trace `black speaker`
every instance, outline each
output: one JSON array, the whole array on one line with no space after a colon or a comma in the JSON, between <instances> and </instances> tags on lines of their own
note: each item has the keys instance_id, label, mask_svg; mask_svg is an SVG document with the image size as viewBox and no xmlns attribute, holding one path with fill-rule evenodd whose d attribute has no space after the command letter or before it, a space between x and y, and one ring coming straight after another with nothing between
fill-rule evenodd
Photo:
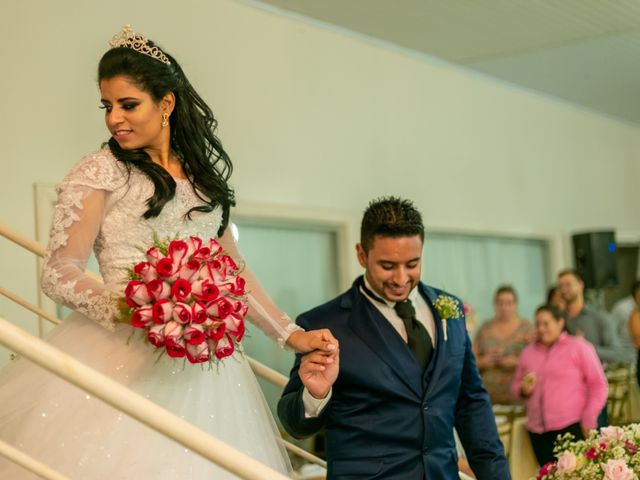
<instances>
[{"instance_id":1,"label":"black speaker","mask_svg":"<svg viewBox=\"0 0 640 480\"><path fill-rule=\"evenodd\" d=\"M583 278L586 288L601 288L614 286L618 284L618 280L616 258L616 249L615 236L613 231L599 231L576 234L572 235L576 269Z\"/></svg>"}]
</instances>

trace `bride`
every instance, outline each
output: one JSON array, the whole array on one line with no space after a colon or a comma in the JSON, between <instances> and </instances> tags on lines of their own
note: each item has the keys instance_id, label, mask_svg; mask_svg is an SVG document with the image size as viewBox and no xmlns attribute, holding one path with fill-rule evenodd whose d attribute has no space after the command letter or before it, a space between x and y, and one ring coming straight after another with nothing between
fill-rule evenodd
<instances>
[{"instance_id":1,"label":"bride","mask_svg":"<svg viewBox=\"0 0 640 480\"><path fill-rule=\"evenodd\" d=\"M213 131L217 124L209 107L192 87L176 60L149 40L126 27L114 37L99 64L98 77L105 122L111 137L101 150L83 158L57 187L58 200L42 272L42 287L46 294L76 311L48 337L48 342L256 459L285 474L292 468L279 442L276 427L248 363L240 353L226 359L217 371L163 357L158 363L152 346L135 338L128 342L132 327L114 321L127 277L126 270L145 258L140 248L151 246L154 234L161 238L180 236L218 237L219 242L238 262L242 261L228 228L230 207L234 205L234 193L228 183L233 165ZM71 478L208 479L235 478L227 472L68 383L21 359L0 372L0 438ZM304 332L272 303L248 268L244 270L249 296L249 319L276 341L300 352L336 349L337 342L328 330ZM0 457L0 478L23 479L36 478L21 468ZM95 281L83 272L92 247L99 262L104 284Z\"/></svg>"}]
</instances>

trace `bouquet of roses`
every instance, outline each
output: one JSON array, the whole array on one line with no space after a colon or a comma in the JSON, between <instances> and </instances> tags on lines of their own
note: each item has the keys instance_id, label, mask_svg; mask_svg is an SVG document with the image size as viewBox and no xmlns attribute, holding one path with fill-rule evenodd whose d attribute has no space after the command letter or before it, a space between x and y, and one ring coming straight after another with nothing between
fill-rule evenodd
<instances>
[{"instance_id":1,"label":"bouquet of roses","mask_svg":"<svg viewBox=\"0 0 640 480\"><path fill-rule=\"evenodd\" d=\"M122 317L135 328L142 329L150 343L173 358L186 358L191 364L219 360L232 354L241 341L245 331L244 318L248 309L245 288L245 281L239 274L239 268L232 258L223 251L219 243L214 238L206 242L196 236L183 240L161 241L154 237L154 245L146 251L147 261L139 262L129 273L130 280L124 292Z\"/></svg>"},{"instance_id":2,"label":"bouquet of roses","mask_svg":"<svg viewBox=\"0 0 640 480\"><path fill-rule=\"evenodd\" d=\"M535 480L638 480L640 472L640 424L634 424L623 427L612 426L600 428L600 431L592 430L587 439L573 442L574 437L570 434L559 436L554 451L558 460L545 464L541 468Z\"/></svg>"}]
</instances>

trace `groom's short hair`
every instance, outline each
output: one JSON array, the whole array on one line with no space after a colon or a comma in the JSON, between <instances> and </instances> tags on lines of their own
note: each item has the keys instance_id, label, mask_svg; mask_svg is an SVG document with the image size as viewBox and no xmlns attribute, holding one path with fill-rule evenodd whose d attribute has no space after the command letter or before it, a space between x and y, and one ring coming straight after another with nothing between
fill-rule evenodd
<instances>
[{"instance_id":1,"label":"groom's short hair","mask_svg":"<svg viewBox=\"0 0 640 480\"><path fill-rule=\"evenodd\" d=\"M391 196L372 200L369 204L364 213L361 224L361 234L360 243L366 253L373 246L374 236L399 237L419 235L422 241L424 241L424 227L421 214L414 205L412 201Z\"/></svg>"}]
</instances>

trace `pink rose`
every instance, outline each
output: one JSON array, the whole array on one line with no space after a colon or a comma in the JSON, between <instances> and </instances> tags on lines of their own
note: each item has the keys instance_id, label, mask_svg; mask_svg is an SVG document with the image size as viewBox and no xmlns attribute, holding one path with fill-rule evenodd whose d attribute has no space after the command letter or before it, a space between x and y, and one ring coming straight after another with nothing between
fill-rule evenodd
<instances>
[{"instance_id":1,"label":"pink rose","mask_svg":"<svg viewBox=\"0 0 640 480\"><path fill-rule=\"evenodd\" d=\"M175 306L173 310L172 317L176 322L183 324L188 324L191 320L191 308L188 304L181 302L176 302Z\"/></svg>"},{"instance_id":2,"label":"pink rose","mask_svg":"<svg viewBox=\"0 0 640 480\"><path fill-rule=\"evenodd\" d=\"M188 247L187 255L192 256L195 251L199 250L202 245L202 241L199 237L191 236L185 241Z\"/></svg>"},{"instance_id":3,"label":"pink rose","mask_svg":"<svg viewBox=\"0 0 640 480\"><path fill-rule=\"evenodd\" d=\"M233 311L233 305L226 298L222 297L218 297L217 299L207 305L207 312L209 316L218 319L223 320L230 315Z\"/></svg>"},{"instance_id":4,"label":"pink rose","mask_svg":"<svg viewBox=\"0 0 640 480\"><path fill-rule=\"evenodd\" d=\"M227 276L227 266L224 264L216 260L210 260L202 267L199 274L203 278L209 279L216 284L222 284L226 280Z\"/></svg>"},{"instance_id":5,"label":"pink rose","mask_svg":"<svg viewBox=\"0 0 640 480\"><path fill-rule=\"evenodd\" d=\"M600 430L601 437L608 443L614 443L622 441L625 439L624 431L621 427L615 426L609 426L607 427L602 427Z\"/></svg>"},{"instance_id":6,"label":"pink rose","mask_svg":"<svg viewBox=\"0 0 640 480\"><path fill-rule=\"evenodd\" d=\"M181 266L178 273L178 277L187 281L191 281L200 269L200 262L195 260L191 260Z\"/></svg>"},{"instance_id":7,"label":"pink rose","mask_svg":"<svg viewBox=\"0 0 640 480\"><path fill-rule=\"evenodd\" d=\"M627 441L625 441L625 445L624 446L627 451L628 452L633 455L634 454L638 452L638 448L634 443Z\"/></svg>"},{"instance_id":8,"label":"pink rose","mask_svg":"<svg viewBox=\"0 0 640 480\"><path fill-rule=\"evenodd\" d=\"M158 300L168 298L171 292L171 288L170 284L160 279L155 279L150 281L147 287L150 295L153 300Z\"/></svg>"},{"instance_id":9,"label":"pink rose","mask_svg":"<svg viewBox=\"0 0 640 480\"><path fill-rule=\"evenodd\" d=\"M197 345L193 345L189 344L186 347L186 355L189 362L194 364L198 363L202 363L208 361L210 357L208 344L203 342Z\"/></svg>"},{"instance_id":10,"label":"pink rose","mask_svg":"<svg viewBox=\"0 0 640 480\"><path fill-rule=\"evenodd\" d=\"M233 353L235 348L233 343L228 335L224 335L216 344L215 353L216 358L221 359L225 357L229 356Z\"/></svg>"},{"instance_id":11,"label":"pink rose","mask_svg":"<svg viewBox=\"0 0 640 480\"><path fill-rule=\"evenodd\" d=\"M148 290L147 285L140 281L132 280L127 285L125 289L125 296L127 304L133 307L144 305L148 304L151 300Z\"/></svg>"},{"instance_id":12,"label":"pink rose","mask_svg":"<svg viewBox=\"0 0 640 480\"><path fill-rule=\"evenodd\" d=\"M201 247L192 254L192 259L195 260L199 261L203 261L207 259L211 256L211 250L207 247Z\"/></svg>"},{"instance_id":13,"label":"pink rose","mask_svg":"<svg viewBox=\"0 0 640 480\"><path fill-rule=\"evenodd\" d=\"M143 282L148 283L156 278L157 278L157 272L151 263L147 262L139 262L134 268L134 273L140 276Z\"/></svg>"},{"instance_id":14,"label":"pink rose","mask_svg":"<svg viewBox=\"0 0 640 480\"><path fill-rule=\"evenodd\" d=\"M238 276L230 277L230 281L222 285L227 288L229 292L233 295L242 296L245 292L245 281L242 277Z\"/></svg>"},{"instance_id":15,"label":"pink rose","mask_svg":"<svg viewBox=\"0 0 640 480\"><path fill-rule=\"evenodd\" d=\"M159 277L166 279L173 280L172 276L177 275L177 269L173 261L173 259L169 258L162 258L157 262L156 267Z\"/></svg>"},{"instance_id":16,"label":"pink rose","mask_svg":"<svg viewBox=\"0 0 640 480\"><path fill-rule=\"evenodd\" d=\"M188 245L185 241L179 240L174 240L169 243L168 252L169 256L174 260L174 264L179 265L185 260L188 252Z\"/></svg>"},{"instance_id":17,"label":"pink rose","mask_svg":"<svg viewBox=\"0 0 640 480\"><path fill-rule=\"evenodd\" d=\"M192 306L192 322L198 324L202 324L206 321L208 317L205 305L197 300Z\"/></svg>"},{"instance_id":18,"label":"pink rose","mask_svg":"<svg viewBox=\"0 0 640 480\"><path fill-rule=\"evenodd\" d=\"M577 459L574 453L570 451L564 451L558 458L557 464L557 468L559 473L572 473L576 469L577 465Z\"/></svg>"},{"instance_id":19,"label":"pink rose","mask_svg":"<svg viewBox=\"0 0 640 480\"><path fill-rule=\"evenodd\" d=\"M184 346L184 342L182 339L183 330L183 326L179 323L175 321L170 321L165 324L163 329L164 343L168 345Z\"/></svg>"},{"instance_id":20,"label":"pink rose","mask_svg":"<svg viewBox=\"0 0 640 480\"><path fill-rule=\"evenodd\" d=\"M184 332L184 338L188 346L189 345L198 345L204 342L206 338L204 332L203 326L196 324L192 324L185 327Z\"/></svg>"},{"instance_id":21,"label":"pink rose","mask_svg":"<svg viewBox=\"0 0 640 480\"><path fill-rule=\"evenodd\" d=\"M136 328L145 328L153 322L152 307L149 305L143 306L135 310L131 318L131 325Z\"/></svg>"},{"instance_id":22,"label":"pink rose","mask_svg":"<svg viewBox=\"0 0 640 480\"><path fill-rule=\"evenodd\" d=\"M192 287L190 282L186 280L182 279L177 279L173 284L171 288L171 297L177 302L186 302L190 300Z\"/></svg>"},{"instance_id":23,"label":"pink rose","mask_svg":"<svg viewBox=\"0 0 640 480\"><path fill-rule=\"evenodd\" d=\"M633 471L629 468L624 460L617 460L609 459L602 467L605 475L603 480L633 480L634 476Z\"/></svg>"},{"instance_id":24,"label":"pink rose","mask_svg":"<svg viewBox=\"0 0 640 480\"><path fill-rule=\"evenodd\" d=\"M152 307L153 319L156 324L162 324L169 321L172 317L174 308L174 304L168 298L164 298L157 301Z\"/></svg>"},{"instance_id":25,"label":"pink rose","mask_svg":"<svg viewBox=\"0 0 640 480\"><path fill-rule=\"evenodd\" d=\"M191 287L191 291L194 297L201 301L205 303L209 303L214 300L218 297L220 292L218 288L210 279L206 279L194 281Z\"/></svg>"},{"instance_id":26,"label":"pink rose","mask_svg":"<svg viewBox=\"0 0 640 480\"><path fill-rule=\"evenodd\" d=\"M147 259L153 266L157 266L158 261L166 257L155 247L151 247L151 248L147 250L146 255Z\"/></svg>"},{"instance_id":27,"label":"pink rose","mask_svg":"<svg viewBox=\"0 0 640 480\"><path fill-rule=\"evenodd\" d=\"M163 333L164 325L153 325L147 333L147 337L150 343L157 348L164 346L164 338Z\"/></svg>"}]
</instances>

